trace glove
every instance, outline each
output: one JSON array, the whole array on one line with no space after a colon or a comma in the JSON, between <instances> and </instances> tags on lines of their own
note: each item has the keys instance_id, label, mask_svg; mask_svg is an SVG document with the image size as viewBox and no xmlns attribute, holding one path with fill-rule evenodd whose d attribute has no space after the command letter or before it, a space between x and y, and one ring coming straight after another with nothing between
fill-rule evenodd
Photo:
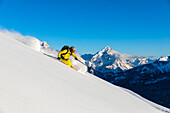
<instances>
[{"instance_id":1,"label":"glove","mask_svg":"<svg viewBox=\"0 0 170 113\"><path fill-rule=\"evenodd\" d=\"M59 56L57 59L60 60Z\"/></svg>"},{"instance_id":2,"label":"glove","mask_svg":"<svg viewBox=\"0 0 170 113\"><path fill-rule=\"evenodd\" d=\"M75 60L78 60L78 58L75 58Z\"/></svg>"}]
</instances>

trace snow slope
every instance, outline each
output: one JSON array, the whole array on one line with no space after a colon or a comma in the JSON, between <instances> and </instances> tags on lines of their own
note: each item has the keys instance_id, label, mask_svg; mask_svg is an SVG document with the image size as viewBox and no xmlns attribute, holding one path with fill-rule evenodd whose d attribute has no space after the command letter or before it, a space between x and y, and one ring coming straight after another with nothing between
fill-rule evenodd
<instances>
[{"instance_id":1,"label":"snow slope","mask_svg":"<svg viewBox=\"0 0 170 113\"><path fill-rule=\"evenodd\" d=\"M13 31L3 30L5 29L1 30L0 28L0 37L9 37L13 38L26 45L27 45L33 49L37 51L40 51L41 49L41 44L40 40L37 39L37 38L30 36L24 36L21 34L17 32Z\"/></svg>"},{"instance_id":2,"label":"snow slope","mask_svg":"<svg viewBox=\"0 0 170 113\"><path fill-rule=\"evenodd\" d=\"M28 36L25 36L19 33L20 32L5 30L7 29L0 29L0 37L10 37L17 40L22 43L37 51L48 54L55 56L59 53L54 49L51 49L49 45L48 46L47 42L44 41L42 42L38 39L36 37L30 36L26 35Z\"/></svg>"},{"instance_id":3,"label":"snow slope","mask_svg":"<svg viewBox=\"0 0 170 113\"><path fill-rule=\"evenodd\" d=\"M0 35L0 53L1 51L0 60L0 112L3 113L162 113L153 107L132 95L118 87L110 84L94 76L90 76L89 74L82 74L68 67L60 62L54 60L46 56L41 53L36 51L25 45L9 37L4 37Z\"/></svg>"}]
</instances>

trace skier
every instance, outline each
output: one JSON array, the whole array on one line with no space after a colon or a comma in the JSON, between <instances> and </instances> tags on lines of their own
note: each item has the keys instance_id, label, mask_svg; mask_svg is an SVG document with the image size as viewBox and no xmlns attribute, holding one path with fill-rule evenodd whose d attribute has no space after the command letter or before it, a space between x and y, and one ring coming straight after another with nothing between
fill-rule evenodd
<instances>
[{"instance_id":1,"label":"skier","mask_svg":"<svg viewBox=\"0 0 170 113\"><path fill-rule=\"evenodd\" d=\"M78 59L74 52L76 51L76 48L74 46L70 47L68 46L64 46L59 52L58 54L58 58L56 59L60 60L65 64L72 68L73 68L72 65L71 61L69 59L71 55L76 59L74 60L78 60Z\"/></svg>"}]
</instances>

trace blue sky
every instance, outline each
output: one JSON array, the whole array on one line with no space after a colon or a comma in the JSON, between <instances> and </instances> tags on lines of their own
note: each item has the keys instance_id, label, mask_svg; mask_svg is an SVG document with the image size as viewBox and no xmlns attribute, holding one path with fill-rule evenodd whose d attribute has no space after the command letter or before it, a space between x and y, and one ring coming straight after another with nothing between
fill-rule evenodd
<instances>
[{"instance_id":1,"label":"blue sky","mask_svg":"<svg viewBox=\"0 0 170 113\"><path fill-rule=\"evenodd\" d=\"M0 27L10 30L14 30L24 35L28 35L33 36L39 39L39 40L48 42L50 46L59 49L64 45L74 45L79 53L83 54L87 53L91 53L93 54L108 45L113 49L120 52L133 55L146 56L163 56L170 55L170 0L0 0Z\"/></svg>"}]
</instances>

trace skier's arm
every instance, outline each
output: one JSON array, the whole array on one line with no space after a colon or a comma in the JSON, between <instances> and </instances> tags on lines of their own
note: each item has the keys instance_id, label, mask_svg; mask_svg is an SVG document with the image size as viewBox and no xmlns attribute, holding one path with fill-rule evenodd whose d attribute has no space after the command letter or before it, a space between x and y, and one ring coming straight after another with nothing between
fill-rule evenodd
<instances>
[{"instance_id":1,"label":"skier's arm","mask_svg":"<svg viewBox=\"0 0 170 113\"><path fill-rule=\"evenodd\" d=\"M78 60L77 56L73 53L72 52L72 56L77 60Z\"/></svg>"},{"instance_id":2,"label":"skier's arm","mask_svg":"<svg viewBox=\"0 0 170 113\"><path fill-rule=\"evenodd\" d=\"M59 51L58 56L58 58L61 58L61 54L66 53L68 51L66 50L62 50L64 51Z\"/></svg>"}]
</instances>

